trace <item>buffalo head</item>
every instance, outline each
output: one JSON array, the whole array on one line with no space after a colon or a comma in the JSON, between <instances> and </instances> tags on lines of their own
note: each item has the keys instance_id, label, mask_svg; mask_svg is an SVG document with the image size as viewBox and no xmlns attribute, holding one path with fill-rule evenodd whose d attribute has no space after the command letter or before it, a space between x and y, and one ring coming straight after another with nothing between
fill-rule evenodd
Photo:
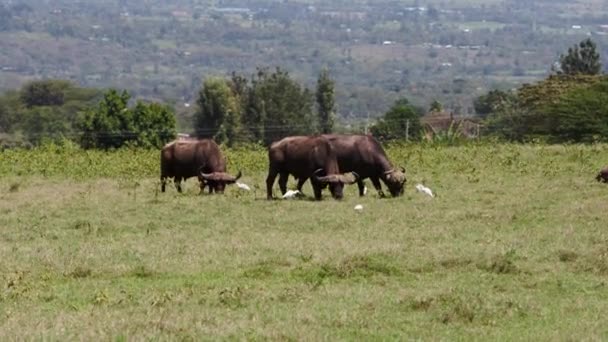
<instances>
[{"instance_id":1,"label":"buffalo head","mask_svg":"<svg viewBox=\"0 0 608 342\"><path fill-rule=\"evenodd\" d=\"M341 174L335 174L323 176L319 175L323 173L323 169L319 169L314 172L312 179L322 187L328 185L332 196L336 199L343 199L343 189L345 184L349 185L356 183L359 178L359 175L352 171L352 176Z\"/></svg>"},{"instance_id":2,"label":"buffalo head","mask_svg":"<svg viewBox=\"0 0 608 342\"><path fill-rule=\"evenodd\" d=\"M597 174L596 179L599 183L600 182L608 183L608 167L607 167L603 169Z\"/></svg>"},{"instance_id":3,"label":"buffalo head","mask_svg":"<svg viewBox=\"0 0 608 342\"><path fill-rule=\"evenodd\" d=\"M395 197L403 195L404 191L404 187L407 180L405 174L405 169L402 167L400 170L392 169L384 173L384 180L392 196Z\"/></svg>"},{"instance_id":4,"label":"buffalo head","mask_svg":"<svg viewBox=\"0 0 608 342\"><path fill-rule=\"evenodd\" d=\"M241 171L238 172L237 176L232 176L225 172L204 173L201 168L199 171L199 176L201 180L205 182L208 186L213 188L216 193L223 193L226 185L230 184L234 184L242 175Z\"/></svg>"}]
</instances>

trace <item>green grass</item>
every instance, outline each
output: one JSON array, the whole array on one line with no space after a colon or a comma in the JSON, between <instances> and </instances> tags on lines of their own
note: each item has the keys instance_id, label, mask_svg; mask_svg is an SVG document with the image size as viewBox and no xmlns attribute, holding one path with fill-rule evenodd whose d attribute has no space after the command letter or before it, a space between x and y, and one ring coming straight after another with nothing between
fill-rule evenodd
<instances>
[{"instance_id":1,"label":"green grass","mask_svg":"<svg viewBox=\"0 0 608 342\"><path fill-rule=\"evenodd\" d=\"M231 187L224 196L199 195L195 181L187 181L185 194L177 194L171 186L166 194L158 193L158 151L126 150L103 153L51 147L26 151L2 151L0 159L0 340L31 339L71 340L124 339L200 339L321 340L401 339L599 340L608 338L608 288L608 223L606 219L608 186L594 182L595 173L608 159L608 146L476 145L453 147L396 145L387 149L394 162L407 168L409 181L404 198L379 199L372 188L366 198L356 197L356 187L349 187L344 201L325 200L265 201L266 154L263 149L228 150L229 170L243 169L245 183L257 188L248 194ZM422 181L439 194L434 200L415 192L413 186ZM355 204L363 204L363 212L354 212Z\"/></svg>"}]
</instances>

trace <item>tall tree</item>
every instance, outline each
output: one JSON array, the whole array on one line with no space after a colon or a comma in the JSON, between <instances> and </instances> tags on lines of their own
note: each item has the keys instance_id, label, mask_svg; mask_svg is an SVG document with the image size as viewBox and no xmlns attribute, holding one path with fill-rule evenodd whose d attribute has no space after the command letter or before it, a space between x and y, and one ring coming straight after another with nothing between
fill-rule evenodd
<instances>
[{"instance_id":1,"label":"tall tree","mask_svg":"<svg viewBox=\"0 0 608 342\"><path fill-rule=\"evenodd\" d=\"M136 105L132 110L133 129L137 136L136 142L138 146L149 147L155 147L159 148L176 136L176 120L173 110L168 106L157 103L146 103L138 101Z\"/></svg>"},{"instance_id":2,"label":"tall tree","mask_svg":"<svg viewBox=\"0 0 608 342\"><path fill-rule=\"evenodd\" d=\"M568 49L568 53L560 56L560 70L557 70L558 74L574 75L580 74L593 75L597 75L601 73L601 62L599 53L596 50L596 44L589 38L588 38Z\"/></svg>"},{"instance_id":3,"label":"tall tree","mask_svg":"<svg viewBox=\"0 0 608 342\"><path fill-rule=\"evenodd\" d=\"M13 121L13 116L11 112L7 106L2 100L4 99L0 98L0 133L6 133L10 131L12 127Z\"/></svg>"},{"instance_id":4,"label":"tall tree","mask_svg":"<svg viewBox=\"0 0 608 342\"><path fill-rule=\"evenodd\" d=\"M513 94L499 90L492 90L486 94L479 97L474 100L474 108L477 115L483 118L487 117L490 114L495 112L508 103L514 101L515 97Z\"/></svg>"},{"instance_id":5,"label":"tall tree","mask_svg":"<svg viewBox=\"0 0 608 342\"><path fill-rule=\"evenodd\" d=\"M64 104L64 91L72 85L68 81L54 80L44 80L42 81L34 81L27 84L21 89L21 99L24 105L28 107L41 106L59 106Z\"/></svg>"},{"instance_id":6,"label":"tall tree","mask_svg":"<svg viewBox=\"0 0 608 342\"><path fill-rule=\"evenodd\" d=\"M85 112L79 124L83 132L81 143L84 148L117 148L122 146L128 141L135 139L131 134L133 130L131 117L132 113L129 111L127 106L131 96L127 91L118 92L116 89L110 89L104 96L103 100L94 108L92 108Z\"/></svg>"},{"instance_id":7,"label":"tall tree","mask_svg":"<svg viewBox=\"0 0 608 342\"><path fill-rule=\"evenodd\" d=\"M443 110L443 106L438 100L434 100L431 104L429 110L429 112L434 113L442 112Z\"/></svg>"},{"instance_id":8,"label":"tall tree","mask_svg":"<svg viewBox=\"0 0 608 342\"><path fill-rule=\"evenodd\" d=\"M198 137L214 138L219 141L231 144L236 140L240 130L241 112L240 100L235 95L231 86L230 81L220 78L210 78L204 81L203 86L199 92L199 97L197 101L198 108L194 118L194 127Z\"/></svg>"},{"instance_id":9,"label":"tall tree","mask_svg":"<svg viewBox=\"0 0 608 342\"><path fill-rule=\"evenodd\" d=\"M257 75L252 79L248 105L246 112L245 121L255 139L266 144L286 136L293 135L310 134L314 131L312 114L313 96L310 90L304 88L297 82L292 79L288 72L278 68L273 73L266 69L258 69Z\"/></svg>"},{"instance_id":10,"label":"tall tree","mask_svg":"<svg viewBox=\"0 0 608 342\"><path fill-rule=\"evenodd\" d=\"M317 81L316 98L318 109L318 122L321 133L326 134L333 132L335 116L335 108L334 81L330 78L328 69L323 69L321 72Z\"/></svg>"},{"instance_id":11,"label":"tall tree","mask_svg":"<svg viewBox=\"0 0 608 342\"><path fill-rule=\"evenodd\" d=\"M70 135L71 129L71 122L67 121L63 112L51 106L37 106L26 110L22 115L22 118L19 125L28 141L33 144L39 144L42 142L58 141Z\"/></svg>"},{"instance_id":12,"label":"tall tree","mask_svg":"<svg viewBox=\"0 0 608 342\"><path fill-rule=\"evenodd\" d=\"M420 138L422 128L419 116L416 112L415 108L411 105L407 99L403 98L396 101L390 109L385 113L383 117L374 124L370 129L373 135L383 139L402 139L408 137L409 139L416 140Z\"/></svg>"},{"instance_id":13,"label":"tall tree","mask_svg":"<svg viewBox=\"0 0 608 342\"><path fill-rule=\"evenodd\" d=\"M560 98L558 102L551 104L544 108L545 116L552 119L546 120L551 142L583 142L608 141L608 78L601 81L588 87L574 89Z\"/></svg>"}]
</instances>

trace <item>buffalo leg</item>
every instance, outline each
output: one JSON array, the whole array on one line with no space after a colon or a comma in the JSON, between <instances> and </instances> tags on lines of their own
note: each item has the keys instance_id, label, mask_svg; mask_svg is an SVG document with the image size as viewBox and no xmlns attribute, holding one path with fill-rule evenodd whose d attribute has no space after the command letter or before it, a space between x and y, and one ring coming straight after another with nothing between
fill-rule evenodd
<instances>
[{"instance_id":1,"label":"buffalo leg","mask_svg":"<svg viewBox=\"0 0 608 342\"><path fill-rule=\"evenodd\" d=\"M164 177L161 177L161 192L163 192L164 193L166 189L166 177L162 176Z\"/></svg>"},{"instance_id":2,"label":"buffalo leg","mask_svg":"<svg viewBox=\"0 0 608 342\"><path fill-rule=\"evenodd\" d=\"M205 192L204 191L206 185L204 180L199 177L199 186L200 190L199 195L201 195Z\"/></svg>"},{"instance_id":3,"label":"buffalo leg","mask_svg":"<svg viewBox=\"0 0 608 342\"><path fill-rule=\"evenodd\" d=\"M298 180L297 186L297 190L301 193L302 193L302 188L305 183L307 180L307 178L302 178Z\"/></svg>"},{"instance_id":4,"label":"buffalo leg","mask_svg":"<svg viewBox=\"0 0 608 342\"><path fill-rule=\"evenodd\" d=\"M365 188L365 184L362 179L358 179L357 182L358 187L360 196L364 196L365 194L364 192Z\"/></svg>"},{"instance_id":5,"label":"buffalo leg","mask_svg":"<svg viewBox=\"0 0 608 342\"><path fill-rule=\"evenodd\" d=\"M269 199L269 200L273 198L272 193L272 188L278 172L272 168L269 171L269 173L266 180L267 190L267 199Z\"/></svg>"},{"instance_id":6,"label":"buffalo leg","mask_svg":"<svg viewBox=\"0 0 608 342\"><path fill-rule=\"evenodd\" d=\"M317 200L321 200L322 198L322 188L319 183L313 182L311 181L313 189L315 199Z\"/></svg>"},{"instance_id":7,"label":"buffalo leg","mask_svg":"<svg viewBox=\"0 0 608 342\"><path fill-rule=\"evenodd\" d=\"M371 180L380 197L385 197L384 193L383 192L379 178L375 177L370 177Z\"/></svg>"},{"instance_id":8,"label":"buffalo leg","mask_svg":"<svg viewBox=\"0 0 608 342\"><path fill-rule=\"evenodd\" d=\"M176 188L179 193L182 193L181 180L181 178L177 177L174 178L174 183Z\"/></svg>"},{"instance_id":9,"label":"buffalo leg","mask_svg":"<svg viewBox=\"0 0 608 342\"><path fill-rule=\"evenodd\" d=\"M280 173L278 183L282 194L284 195L287 191L287 185L289 174L287 173Z\"/></svg>"}]
</instances>

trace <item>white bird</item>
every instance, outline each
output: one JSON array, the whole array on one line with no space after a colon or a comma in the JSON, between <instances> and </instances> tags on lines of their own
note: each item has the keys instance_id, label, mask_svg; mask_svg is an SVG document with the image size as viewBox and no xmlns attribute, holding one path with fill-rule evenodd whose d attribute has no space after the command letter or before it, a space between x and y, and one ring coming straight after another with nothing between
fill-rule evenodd
<instances>
[{"instance_id":1,"label":"white bird","mask_svg":"<svg viewBox=\"0 0 608 342\"><path fill-rule=\"evenodd\" d=\"M251 188L247 185L243 183L237 182L236 183L237 187L240 189L247 191L251 191Z\"/></svg>"},{"instance_id":2,"label":"white bird","mask_svg":"<svg viewBox=\"0 0 608 342\"><path fill-rule=\"evenodd\" d=\"M431 189L421 184L417 184L415 187L419 192L424 193L431 197L435 197Z\"/></svg>"},{"instance_id":3,"label":"white bird","mask_svg":"<svg viewBox=\"0 0 608 342\"><path fill-rule=\"evenodd\" d=\"M284 199L288 199L296 197L300 194L301 194L300 191L296 190L289 190L281 197Z\"/></svg>"},{"instance_id":4,"label":"white bird","mask_svg":"<svg viewBox=\"0 0 608 342\"><path fill-rule=\"evenodd\" d=\"M355 205L354 210L358 211L362 211L363 210L363 206L360 204L356 205L356 207Z\"/></svg>"}]
</instances>

